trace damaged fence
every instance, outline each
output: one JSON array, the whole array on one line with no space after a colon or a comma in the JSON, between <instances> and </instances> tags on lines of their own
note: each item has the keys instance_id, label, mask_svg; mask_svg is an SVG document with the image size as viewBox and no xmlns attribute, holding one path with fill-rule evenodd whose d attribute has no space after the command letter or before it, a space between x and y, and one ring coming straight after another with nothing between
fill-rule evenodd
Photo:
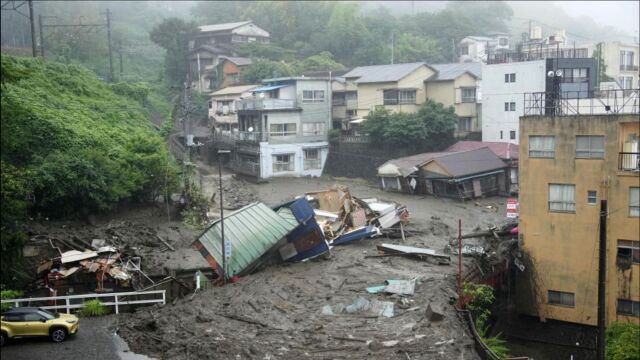
<instances>
[{"instance_id":1,"label":"damaged fence","mask_svg":"<svg viewBox=\"0 0 640 360\"><path fill-rule=\"evenodd\" d=\"M1 304L12 304L18 307L25 305L28 306L36 306L40 308L54 310L65 309L66 313L70 314L72 309L81 309L84 305L85 299L106 299L111 301L102 301L103 306L113 306L116 314L120 313L120 306L130 305L155 304L166 304L166 290L153 290L151 291L127 292L100 294L90 294L46 297L24 298L16 299L2 300Z\"/></svg>"}]
</instances>

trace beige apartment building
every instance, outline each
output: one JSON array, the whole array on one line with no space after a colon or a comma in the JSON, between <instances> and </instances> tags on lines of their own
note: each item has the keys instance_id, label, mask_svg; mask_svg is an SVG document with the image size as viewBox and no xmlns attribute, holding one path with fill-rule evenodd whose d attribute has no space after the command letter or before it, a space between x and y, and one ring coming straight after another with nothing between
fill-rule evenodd
<instances>
[{"instance_id":1,"label":"beige apartment building","mask_svg":"<svg viewBox=\"0 0 640 360\"><path fill-rule=\"evenodd\" d=\"M616 321L640 323L640 190L640 154L637 146L640 129L637 105L633 114L584 115L564 116L525 116L520 118L519 169L519 240L525 267L516 280L516 296L518 311L545 319L552 319L595 326L597 322L599 226L600 200L605 199L608 203L606 226L607 245L606 252L606 324Z\"/></svg>"},{"instance_id":2,"label":"beige apartment building","mask_svg":"<svg viewBox=\"0 0 640 360\"><path fill-rule=\"evenodd\" d=\"M453 106L459 118L456 135L461 137L480 130L480 100L479 91L481 76L481 64L475 63L430 65L423 63L408 63L357 67L332 81L333 100L332 116L335 129L341 124L341 129L350 129L352 125L360 124L366 115L377 107L382 106L391 111L415 113L428 98L441 103L447 106Z\"/></svg>"},{"instance_id":3,"label":"beige apartment building","mask_svg":"<svg viewBox=\"0 0 640 360\"><path fill-rule=\"evenodd\" d=\"M601 48L603 61L606 68L605 73L615 81L621 89L635 89L640 88L639 67L639 45L619 42L602 42L604 43L588 45L589 53L593 54Z\"/></svg>"}]
</instances>

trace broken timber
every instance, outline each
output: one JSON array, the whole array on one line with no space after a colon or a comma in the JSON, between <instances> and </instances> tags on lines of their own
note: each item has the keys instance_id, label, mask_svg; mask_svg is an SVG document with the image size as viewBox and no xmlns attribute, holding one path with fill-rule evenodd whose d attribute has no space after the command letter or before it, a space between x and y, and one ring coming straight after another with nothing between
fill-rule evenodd
<instances>
[{"instance_id":1,"label":"broken timber","mask_svg":"<svg viewBox=\"0 0 640 360\"><path fill-rule=\"evenodd\" d=\"M378 251L384 256L404 256L417 258L421 260L425 259L429 257L435 258L439 260L444 260L450 263L450 256L442 254L438 254L435 250L431 249L407 246L388 244L382 244L377 246Z\"/></svg>"}]
</instances>

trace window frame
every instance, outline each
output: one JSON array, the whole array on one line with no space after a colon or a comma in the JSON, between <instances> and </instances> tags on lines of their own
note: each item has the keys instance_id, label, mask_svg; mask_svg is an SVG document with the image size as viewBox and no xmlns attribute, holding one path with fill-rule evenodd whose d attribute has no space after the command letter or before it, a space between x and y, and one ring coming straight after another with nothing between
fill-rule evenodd
<instances>
[{"instance_id":1,"label":"window frame","mask_svg":"<svg viewBox=\"0 0 640 360\"><path fill-rule=\"evenodd\" d=\"M302 99L302 103L308 104L311 103L324 103L325 101L325 91L323 90L303 90Z\"/></svg>"},{"instance_id":2,"label":"window frame","mask_svg":"<svg viewBox=\"0 0 640 360\"><path fill-rule=\"evenodd\" d=\"M326 133L325 124L324 122L305 122L307 123L302 123L302 135L305 136L314 136L323 135ZM305 125L309 126L313 125L314 130L305 130ZM318 125L321 125L319 130Z\"/></svg>"},{"instance_id":3,"label":"window frame","mask_svg":"<svg viewBox=\"0 0 640 360\"><path fill-rule=\"evenodd\" d=\"M283 154L272 154L272 173L278 173L291 172L295 171L295 154L291 153L287 153ZM287 162L282 161L278 160L278 157L286 157L288 158ZM278 166L282 166L286 164L286 169L278 168Z\"/></svg>"},{"instance_id":4,"label":"window frame","mask_svg":"<svg viewBox=\"0 0 640 360\"><path fill-rule=\"evenodd\" d=\"M406 89L404 90L398 90L397 97L398 95L398 104L407 104L414 105L417 103L417 99L416 95L417 91L415 89L413 90ZM404 94L404 99L403 97Z\"/></svg>"},{"instance_id":5,"label":"window frame","mask_svg":"<svg viewBox=\"0 0 640 360\"><path fill-rule=\"evenodd\" d=\"M587 190L587 204L590 205L597 205L597 191L595 190ZM591 202L591 199L593 199L593 202ZM592 194L590 193L593 193L593 196L591 196Z\"/></svg>"},{"instance_id":6,"label":"window frame","mask_svg":"<svg viewBox=\"0 0 640 360\"><path fill-rule=\"evenodd\" d=\"M517 134L515 130L510 130L510 140L516 140Z\"/></svg>"},{"instance_id":7,"label":"window frame","mask_svg":"<svg viewBox=\"0 0 640 360\"><path fill-rule=\"evenodd\" d=\"M458 120L456 125L457 127L457 131L465 132L469 132L471 131L472 123L472 117L458 117ZM461 123L465 122L465 126L461 126Z\"/></svg>"},{"instance_id":8,"label":"window frame","mask_svg":"<svg viewBox=\"0 0 640 360\"><path fill-rule=\"evenodd\" d=\"M461 102L464 103L475 103L477 99L477 91L476 87L461 87ZM472 96L466 96L465 98L465 91L472 91Z\"/></svg>"},{"instance_id":9,"label":"window frame","mask_svg":"<svg viewBox=\"0 0 640 360\"><path fill-rule=\"evenodd\" d=\"M297 134L297 124L295 123L272 123L270 124L269 125L269 136L272 137L279 137L296 136ZM281 125L282 129L283 130L278 130L274 131L273 128L276 127L280 127ZM293 130L291 130L287 129L291 126L293 126Z\"/></svg>"},{"instance_id":10,"label":"window frame","mask_svg":"<svg viewBox=\"0 0 640 360\"><path fill-rule=\"evenodd\" d=\"M640 187L631 187L629 188L628 199L628 205L629 209L628 214L629 217L640 217ZM636 203L637 202L632 203L632 195L635 190L638 194L637 196L638 202Z\"/></svg>"},{"instance_id":11,"label":"window frame","mask_svg":"<svg viewBox=\"0 0 640 360\"><path fill-rule=\"evenodd\" d=\"M636 240L632 240L618 239L617 241L617 245L616 260L628 261L630 258L632 264L640 264L640 241ZM630 255L621 255L620 249L624 249L629 250Z\"/></svg>"},{"instance_id":12,"label":"window frame","mask_svg":"<svg viewBox=\"0 0 640 360\"><path fill-rule=\"evenodd\" d=\"M314 170L321 169L321 153L319 148L312 148L308 149L303 149L303 169L306 170ZM316 158L308 158L308 154L314 152L315 152L316 156Z\"/></svg>"},{"instance_id":13,"label":"window frame","mask_svg":"<svg viewBox=\"0 0 640 360\"><path fill-rule=\"evenodd\" d=\"M576 213L576 195L575 191L576 185L574 184L569 184L549 183L547 193L548 191L548 212L559 213ZM561 186L563 190L566 187L573 187L573 201L569 201L564 199L552 199L552 186ZM557 209L552 208L552 204L557 205L561 205L562 209Z\"/></svg>"},{"instance_id":14,"label":"window frame","mask_svg":"<svg viewBox=\"0 0 640 360\"><path fill-rule=\"evenodd\" d=\"M576 135L576 139L575 158L578 159L596 159L600 160L605 158L605 137L602 135ZM598 138L602 139L602 150L594 150L592 146L592 141L594 138ZM579 149L578 146L579 138L588 139L589 144L587 148L583 148ZM586 154L579 155L579 153L586 153ZM599 156L593 156L595 155L601 155Z\"/></svg>"},{"instance_id":15,"label":"window frame","mask_svg":"<svg viewBox=\"0 0 640 360\"><path fill-rule=\"evenodd\" d=\"M618 298L617 300L616 307L616 314L619 315L636 317L640 317L640 301L636 301L628 299L622 299ZM622 311L621 310L621 302L624 303L629 303L631 310L630 312Z\"/></svg>"},{"instance_id":16,"label":"window frame","mask_svg":"<svg viewBox=\"0 0 640 360\"><path fill-rule=\"evenodd\" d=\"M399 101L399 93L398 89L383 89L383 105L398 105ZM387 96L390 95L392 96Z\"/></svg>"},{"instance_id":17,"label":"window frame","mask_svg":"<svg viewBox=\"0 0 640 360\"><path fill-rule=\"evenodd\" d=\"M555 159L555 136L551 135L529 135L528 142L528 154L529 158L540 158ZM532 138L551 138L552 142L552 150L542 148L540 149L532 149L531 145L532 143ZM548 155L550 152L550 156Z\"/></svg>"},{"instance_id":18,"label":"window frame","mask_svg":"<svg viewBox=\"0 0 640 360\"><path fill-rule=\"evenodd\" d=\"M570 308L575 308L575 293L553 290L548 290L547 295L547 304L555 306L558 306ZM571 305L567 304L566 297L570 297L571 301L570 304ZM555 300L556 295L559 297L557 303ZM554 300L552 303L552 293Z\"/></svg>"},{"instance_id":19,"label":"window frame","mask_svg":"<svg viewBox=\"0 0 640 360\"><path fill-rule=\"evenodd\" d=\"M510 110L511 112L515 112L516 110L516 102L511 102L509 103L510 105Z\"/></svg>"}]
</instances>

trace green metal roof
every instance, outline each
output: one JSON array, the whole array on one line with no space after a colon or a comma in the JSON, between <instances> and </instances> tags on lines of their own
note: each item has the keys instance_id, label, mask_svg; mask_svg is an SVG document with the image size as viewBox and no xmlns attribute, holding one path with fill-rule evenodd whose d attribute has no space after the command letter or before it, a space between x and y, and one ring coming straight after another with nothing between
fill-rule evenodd
<instances>
[{"instance_id":1,"label":"green metal roof","mask_svg":"<svg viewBox=\"0 0 640 360\"><path fill-rule=\"evenodd\" d=\"M232 249L230 258L227 267L229 277L239 274L250 269L253 264L279 241L295 228L298 224L282 217L263 203L257 202L246 206L224 217L225 238L231 242ZM223 255L221 237L220 220L217 220L197 238L213 257L217 263L222 264Z\"/></svg>"}]
</instances>

